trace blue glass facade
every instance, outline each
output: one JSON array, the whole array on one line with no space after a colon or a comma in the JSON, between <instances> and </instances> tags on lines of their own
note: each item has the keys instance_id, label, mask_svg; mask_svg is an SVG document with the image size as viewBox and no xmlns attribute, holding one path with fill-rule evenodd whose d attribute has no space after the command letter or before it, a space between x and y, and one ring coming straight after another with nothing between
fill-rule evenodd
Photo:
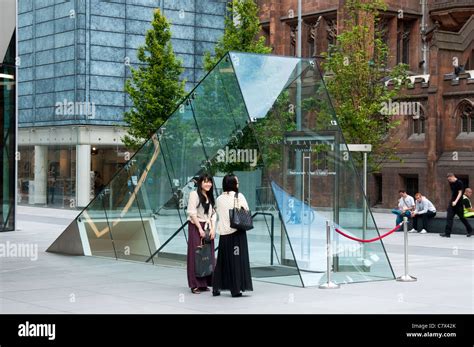
<instances>
[{"instance_id":1,"label":"blue glass facade","mask_svg":"<svg viewBox=\"0 0 474 347\"><path fill-rule=\"evenodd\" d=\"M110 125L121 123L124 111L132 105L123 92L125 80L130 76L129 65L137 65L136 50L144 41L144 35L150 24L154 8L161 8L172 24L172 41L175 53L182 59L185 71L181 77L186 80L188 90L203 76L202 62L204 53L212 48L223 32L226 0L205 1L189 0L121 0L108 1L100 0L21 0L19 4L19 54L20 58L19 111L19 127L76 124L93 124ZM55 103L65 101L95 103L95 117L85 114L56 114Z\"/></svg>"},{"instance_id":2,"label":"blue glass facade","mask_svg":"<svg viewBox=\"0 0 474 347\"><path fill-rule=\"evenodd\" d=\"M182 59L184 71L181 77L187 81L186 88L190 91L203 75L203 56L206 51L212 51L217 40L223 33L227 0L19 0L18 5L18 29L19 73L18 99L19 149L20 153L19 170L19 190L18 199L21 204L74 208L87 205L100 185L108 182L113 175L128 159L130 154L120 141L125 133L123 115L132 105L124 90L125 82L130 76L130 66L137 66L136 50L144 43L145 33L150 28L154 10L159 7L171 23L173 49L177 56Z\"/></svg>"}]
</instances>

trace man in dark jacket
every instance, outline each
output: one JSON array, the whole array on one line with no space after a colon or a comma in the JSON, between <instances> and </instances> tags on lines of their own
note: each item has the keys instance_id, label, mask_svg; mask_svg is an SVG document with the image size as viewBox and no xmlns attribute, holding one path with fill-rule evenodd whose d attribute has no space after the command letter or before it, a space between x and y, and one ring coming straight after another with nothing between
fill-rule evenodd
<instances>
[{"instance_id":1,"label":"man in dark jacket","mask_svg":"<svg viewBox=\"0 0 474 347\"><path fill-rule=\"evenodd\" d=\"M451 191L452 192L451 196L450 203L447 209L447 221L445 231L443 234L440 234L441 237L450 237L454 220L454 216L457 215L466 228L467 232L467 236L470 237L472 233L472 229L468 221L464 217L463 212L462 195L463 197L464 187L462 181L456 178L453 173L447 173L447 179L450 185Z\"/></svg>"}]
</instances>

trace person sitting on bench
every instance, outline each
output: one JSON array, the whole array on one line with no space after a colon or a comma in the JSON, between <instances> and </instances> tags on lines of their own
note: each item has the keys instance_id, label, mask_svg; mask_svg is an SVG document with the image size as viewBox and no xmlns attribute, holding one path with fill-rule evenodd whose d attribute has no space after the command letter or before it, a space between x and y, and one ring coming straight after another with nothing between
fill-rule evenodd
<instances>
[{"instance_id":1,"label":"person sitting on bench","mask_svg":"<svg viewBox=\"0 0 474 347\"><path fill-rule=\"evenodd\" d=\"M403 220L403 217L410 217L411 215L411 211L413 211L415 207L415 203L414 198L407 194L406 190L399 190L399 194L400 198L398 201L398 207L397 209L393 209L392 212L393 213L397 215L396 221L396 225L400 224Z\"/></svg>"},{"instance_id":2,"label":"person sitting on bench","mask_svg":"<svg viewBox=\"0 0 474 347\"><path fill-rule=\"evenodd\" d=\"M415 200L416 206L415 211L411 212L411 216L413 219L413 228L409 232L413 233L416 232L423 234L427 233L428 224L428 220L436 215L436 209L432 202L420 193L415 193ZM418 229L419 224L418 222L421 218L422 224L422 229L420 232Z\"/></svg>"}]
</instances>

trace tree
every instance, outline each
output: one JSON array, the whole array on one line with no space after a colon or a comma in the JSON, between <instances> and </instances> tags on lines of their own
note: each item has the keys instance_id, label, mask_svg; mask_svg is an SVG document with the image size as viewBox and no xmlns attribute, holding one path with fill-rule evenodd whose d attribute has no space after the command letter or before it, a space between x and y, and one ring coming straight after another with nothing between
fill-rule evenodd
<instances>
[{"instance_id":1,"label":"tree","mask_svg":"<svg viewBox=\"0 0 474 347\"><path fill-rule=\"evenodd\" d=\"M133 149L139 148L164 122L173 111L185 94L184 81L178 81L183 70L181 62L175 57L171 43L171 37L170 24L157 8L151 23L152 28L147 31L144 45L138 48L137 57L141 64L138 68L131 68L132 78L127 80L125 88L133 103L133 108L124 114L124 120L129 126L127 135L122 139L125 145Z\"/></svg>"},{"instance_id":2,"label":"tree","mask_svg":"<svg viewBox=\"0 0 474 347\"><path fill-rule=\"evenodd\" d=\"M224 34L217 43L215 47L215 53L212 58L210 52L206 52L204 59L204 67L206 71L210 71L213 67L228 51L233 51L259 53L266 54L270 53L272 49L266 46L264 37L258 37L260 30L260 23L258 15L258 7L254 0L234 0L228 3L228 14L225 19L225 29Z\"/></svg>"},{"instance_id":3,"label":"tree","mask_svg":"<svg viewBox=\"0 0 474 347\"><path fill-rule=\"evenodd\" d=\"M343 31L337 37L336 44L330 47L326 54L326 61L321 64L326 74L327 87L332 97L339 124L348 143L365 143L372 144L373 150L370 157L372 169L376 171L385 159L395 159L395 148L400 139L388 135L400 124L389 114L381 114L382 104L399 96L400 89L406 80L407 72L407 66L402 63L388 70L387 63L389 53L387 44L383 41L383 32L378 28L379 22L379 10L386 8L382 0L367 1L361 0L347 0L345 7L346 18ZM387 87L384 82L390 79L396 82L393 87Z\"/></svg>"}]
</instances>

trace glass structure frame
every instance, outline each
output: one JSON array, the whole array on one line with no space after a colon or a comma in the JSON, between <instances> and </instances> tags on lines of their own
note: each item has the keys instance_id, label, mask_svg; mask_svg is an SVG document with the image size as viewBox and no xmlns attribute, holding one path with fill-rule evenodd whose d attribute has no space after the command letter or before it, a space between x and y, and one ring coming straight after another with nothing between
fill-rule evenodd
<instances>
[{"instance_id":1,"label":"glass structure frame","mask_svg":"<svg viewBox=\"0 0 474 347\"><path fill-rule=\"evenodd\" d=\"M16 146L16 90L17 78L15 62L16 50L16 34L12 36L5 55L0 63L0 160L1 164L0 175L0 194L1 198L0 217L0 231L11 231L15 230L15 192Z\"/></svg>"},{"instance_id":2,"label":"glass structure frame","mask_svg":"<svg viewBox=\"0 0 474 347\"><path fill-rule=\"evenodd\" d=\"M223 176L229 172L237 173L241 192L246 196L254 217L255 228L247 232L252 273L255 279L282 284L300 286L318 285L327 281L326 220L331 224L333 257L332 280L337 283L346 283L394 279L394 274L382 242L359 243L336 234L334 229L338 228L355 237L366 239L377 237L379 233L362 188L358 170L346 144L317 62L313 60L277 56L229 52L219 62L188 95L150 139L143 145L47 251L69 253L65 237L82 245L82 254L164 265L185 266L187 246L187 197L193 188L191 181L194 176L207 171L214 176L214 195L221 194Z\"/></svg>"}]
</instances>

